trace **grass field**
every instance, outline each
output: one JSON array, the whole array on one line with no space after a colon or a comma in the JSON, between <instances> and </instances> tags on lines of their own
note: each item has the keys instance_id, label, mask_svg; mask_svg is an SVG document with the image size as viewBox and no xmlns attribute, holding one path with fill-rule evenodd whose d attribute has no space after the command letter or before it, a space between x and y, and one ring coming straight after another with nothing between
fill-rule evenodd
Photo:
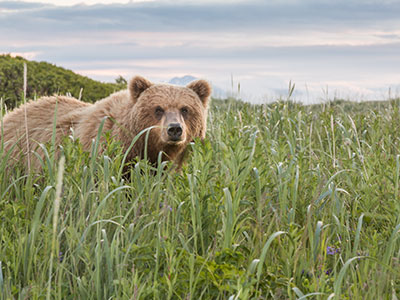
<instances>
[{"instance_id":1,"label":"grass field","mask_svg":"<svg viewBox=\"0 0 400 300\"><path fill-rule=\"evenodd\" d=\"M363 104L335 102L312 106L304 106L290 102L279 102L268 105L251 105L237 100L213 101L206 141L193 143L186 165L179 173L160 167L154 171L144 160L132 165L130 180L122 178L121 165L124 155L116 143L110 143L107 153L100 155L84 153L76 141L67 140L63 146L65 165L54 160L54 146L49 145L44 171L39 174L26 174L22 167L5 172L7 161L0 161L0 299L316 299L398 299L400 295L400 201L399 196L400 156L400 100Z\"/></svg>"}]
</instances>

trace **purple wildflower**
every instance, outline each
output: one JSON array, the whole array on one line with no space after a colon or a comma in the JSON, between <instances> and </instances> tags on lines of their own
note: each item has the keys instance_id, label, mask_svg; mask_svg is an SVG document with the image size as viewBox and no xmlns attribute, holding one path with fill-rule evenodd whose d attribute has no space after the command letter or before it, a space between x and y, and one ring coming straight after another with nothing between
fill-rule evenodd
<instances>
[{"instance_id":1,"label":"purple wildflower","mask_svg":"<svg viewBox=\"0 0 400 300\"><path fill-rule=\"evenodd\" d=\"M301 276L306 276L304 277L308 278L312 277L312 274L309 272L303 269L302 268Z\"/></svg>"},{"instance_id":2,"label":"purple wildflower","mask_svg":"<svg viewBox=\"0 0 400 300\"><path fill-rule=\"evenodd\" d=\"M334 255L340 252L338 251L341 249L329 246L327 246L327 254L330 255Z\"/></svg>"},{"instance_id":3,"label":"purple wildflower","mask_svg":"<svg viewBox=\"0 0 400 300\"><path fill-rule=\"evenodd\" d=\"M169 206L165 201L164 203L161 203L159 204L160 208L161 208L165 207L163 208L170 210L168 211L172 211L173 210L171 206Z\"/></svg>"},{"instance_id":4,"label":"purple wildflower","mask_svg":"<svg viewBox=\"0 0 400 300\"><path fill-rule=\"evenodd\" d=\"M329 269L325 271L326 276L327 275L330 275L331 274L333 270L331 269Z\"/></svg>"}]
</instances>

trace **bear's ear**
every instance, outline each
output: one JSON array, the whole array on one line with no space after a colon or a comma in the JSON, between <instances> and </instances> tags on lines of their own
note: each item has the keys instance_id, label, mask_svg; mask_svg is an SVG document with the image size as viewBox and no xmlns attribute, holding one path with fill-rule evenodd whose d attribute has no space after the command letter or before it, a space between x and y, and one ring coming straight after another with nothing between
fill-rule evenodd
<instances>
[{"instance_id":1,"label":"bear's ear","mask_svg":"<svg viewBox=\"0 0 400 300\"><path fill-rule=\"evenodd\" d=\"M139 98L140 94L154 84L151 83L151 82L144 78L140 76L136 76L130 80L129 85L129 90L130 96L133 102L136 103L137 99Z\"/></svg>"},{"instance_id":2,"label":"bear's ear","mask_svg":"<svg viewBox=\"0 0 400 300\"><path fill-rule=\"evenodd\" d=\"M212 90L210 85L207 81L203 80L197 80L188 84L187 87L188 88L192 89L199 97L204 107L207 107L210 95Z\"/></svg>"}]
</instances>

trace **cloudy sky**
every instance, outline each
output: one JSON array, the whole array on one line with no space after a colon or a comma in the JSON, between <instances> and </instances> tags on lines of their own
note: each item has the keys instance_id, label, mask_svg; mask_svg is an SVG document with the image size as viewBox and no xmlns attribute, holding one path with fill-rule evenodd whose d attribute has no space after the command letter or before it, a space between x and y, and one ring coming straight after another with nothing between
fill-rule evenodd
<instances>
[{"instance_id":1,"label":"cloudy sky","mask_svg":"<svg viewBox=\"0 0 400 300\"><path fill-rule=\"evenodd\" d=\"M356 100L387 99L390 87L392 95L400 95L400 0L271 0L267 1L215 0L199 1L168 0L148 1L74 0L30 1L0 1L0 53L9 53L40 61L47 61L95 79L112 82L119 74L127 78L139 74L159 82L166 81L176 76L191 75L204 78L223 89L236 92L239 83L242 97L254 102L270 101L281 95L285 97L290 80L296 84L296 99L306 102L315 102L323 99L337 97Z\"/></svg>"}]
</instances>

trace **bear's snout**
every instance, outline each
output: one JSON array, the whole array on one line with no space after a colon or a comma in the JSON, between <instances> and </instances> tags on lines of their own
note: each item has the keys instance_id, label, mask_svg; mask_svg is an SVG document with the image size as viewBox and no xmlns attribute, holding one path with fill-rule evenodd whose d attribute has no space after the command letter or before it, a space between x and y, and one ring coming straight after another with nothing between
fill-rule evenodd
<instances>
[{"instance_id":1,"label":"bear's snout","mask_svg":"<svg viewBox=\"0 0 400 300\"><path fill-rule=\"evenodd\" d=\"M180 123L170 123L167 128L167 132L170 140L173 141L180 141L182 136L183 130L183 129Z\"/></svg>"}]
</instances>

